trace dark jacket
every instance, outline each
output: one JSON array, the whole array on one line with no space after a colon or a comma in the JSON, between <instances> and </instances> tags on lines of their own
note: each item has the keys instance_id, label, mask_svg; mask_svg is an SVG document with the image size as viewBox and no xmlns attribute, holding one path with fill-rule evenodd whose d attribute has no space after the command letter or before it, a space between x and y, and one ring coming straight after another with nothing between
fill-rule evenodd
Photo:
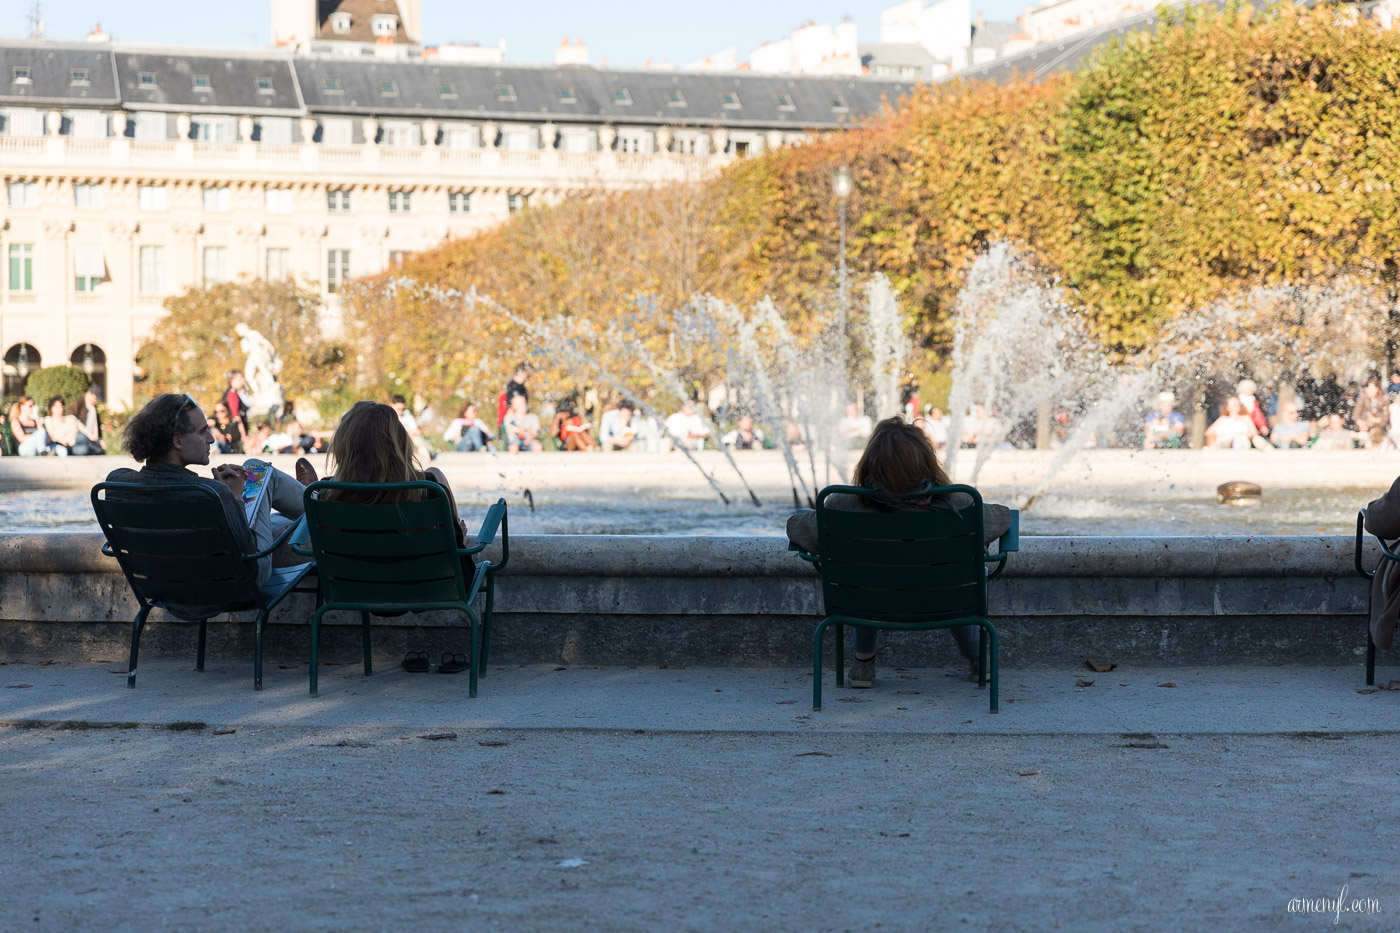
<instances>
[{"instance_id":1,"label":"dark jacket","mask_svg":"<svg viewBox=\"0 0 1400 933\"><path fill-rule=\"evenodd\" d=\"M802 510L795 513L788 519L786 527L788 538L795 545L808 553L818 554L817 516L815 510ZM1010 528L1010 509L1003 505L983 503L984 543L990 543L1005 534ZM881 511L864 501L863 497L845 493L832 493L825 502L826 508L866 512ZM951 496L934 501L933 507L964 509L973 506L973 499L965 493L955 493ZM920 511L921 506L911 505L896 511Z\"/></svg>"}]
</instances>

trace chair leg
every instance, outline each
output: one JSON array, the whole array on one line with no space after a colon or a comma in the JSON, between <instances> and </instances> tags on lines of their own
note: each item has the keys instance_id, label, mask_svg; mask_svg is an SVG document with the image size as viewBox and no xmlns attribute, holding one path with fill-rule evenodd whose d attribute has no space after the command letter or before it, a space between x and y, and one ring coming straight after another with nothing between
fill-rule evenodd
<instances>
[{"instance_id":1,"label":"chair leg","mask_svg":"<svg viewBox=\"0 0 1400 933\"><path fill-rule=\"evenodd\" d=\"M491 628L494 606L494 576L488 572L485 585L486 591L485 609L482 618L481 652L478 672L479 676L484 676L487 669Z\"/></svg>"},{"instance_id":2,"label":"chair leg","mask_svg":"<svg viewBox=\"0 0 1400 933\"><path fill-rule=\"evenodd\" d=\"M325 606L320 606L313 615L311 623L310 646L310 697L318 696L319 629L322 616L325 611Z\"/></svg>"},{"instance_id":3,"label":"chair leg","mask_svg":"<svg viewBox=\"0 0 1400 933\"><path fill-rule=\"evenodd\" d=\"M979 627L979 670L978 683L979 689L985 688L987 681L988 651L988 647L985 630Z\"/></svg>"},{"instance_id":4,"label":"chair leg","mask_svg":"<svg viewBox=\"0 0 1400 933\"><path fill-rule=\"evenodd\" d=\"M835 627L835 651L836 683L837 687L845 687L845 667L844 663L845 629L844 624L838 623Z\"/></svg>"},{"instance_id":5,"label":"chair leg","mask_svg":"<svg viewBox=\"0 0 1400 933\"><path fill-rule=\"evenodd\" d=\"M482 650L482 627L475 612L468 608L467 613L471 623L471 653L469 659L469 697L474 699L477 695L478 679L479 673L478 666Z\"/></svg>"},{"instance_id":6,"label":"chair leg","mask_svg":"<svg viewBox=\"0 0 1400 933\"><path fill-rule=\"evenodd\" d=\"M986 640L990 664L990 712L995 713L999 712L998 693L999 656L997 632L989 621L983 624L983 636Z\"/></svg>"},{"instance_id":7,"label":"chair leg","mask_svg":"<svg viewBox=\"0 0 1400 933\"><path fill-rule=\"evenodd\" d=\"M129 660L127 688L134 688L137 669L140 637L143 628L152 607L142 607L134 619Z\"/></svg>"},{"instance_id":8,"label":"chair leg","mask_svg":"<svg viewBox=\"0 0 1400 933\"><path fill-rule=\"evenodd\" d=\"M206 641L207 643L207 619L201 619L199 624L196 671L201 672L205 671Z\"/></svg>"},{"instance_id":9,"label":"chair leg","mask_svg":"<svg viewBox=\"0 0 1400 933\"><path fill-rule=\"evenodd\" d=\"M1373 686L1375 682L1375 668L1376 646L1371 636L1368 618L1367 627L1366 679L1366 686Z\"/></svg>"},{"instance_id":10,"label":"chair leg","mask_svg":"<svg viewBox=\"0 0 1400 933\"><path fill-rule=\"evenodd\" d=\"M813 641L813 710L818 712L821 708L822 674L822 641L825 630L831 619L823 619L816 628Z\"/></svg>"},{"instance_id":11,"label":"chair leg","mask_svg":"<svg viewBox=\"0 0 1400 933\"><path fill-rule=\"evenodd\" d=\"M270 611L265 609L258 613L255 624L254 691L261 691L263 687L263 653L264 637L266 622Z\"/></svg>"},{"instance_id":12,"label":"chair leg","mask_svg":"<svg viewBox=\"0 0 1400 933\"><path fill-rule=\"evenodd\" d=\"M368 611L362 611L362 648L364 671L365 675L369 677L373 673L372 669L371 646L370 615Z\"/></svg>"}]
</instances>

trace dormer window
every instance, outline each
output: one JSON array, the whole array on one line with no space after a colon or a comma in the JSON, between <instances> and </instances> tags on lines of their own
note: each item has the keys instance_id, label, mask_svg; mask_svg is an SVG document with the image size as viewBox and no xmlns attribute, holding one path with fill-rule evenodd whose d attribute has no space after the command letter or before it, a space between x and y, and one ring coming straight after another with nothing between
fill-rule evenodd
<instances>
[{"instance_id":1,"label":"dormer window","mask_svg":"<svg viewBox=\"0 0 1400 933\"><path fill-rule=\"evenodd\" d=\"M516 93L512 85L508 84L496 84L494 88L495 99L499 102L513 102L517 100Z\"/></svg>"},{"instance_id":2,"label":"dormer window","mask_svg":"<svg viewBox=\"0 0 1400 933\"><path fill-rule=\"evenodd\" d=\"M344 35L349 33L351 28L351 15L347 12L334 12L331 17L331 23L332 31L336 34Z\"/></svg>"},{"instance_id":3,"label":"dormer window","mask_svg":"<svg viewBox=\"0 0 1400 933\"><path fill-rule=\"evenodd\" d=\"M438 84L438 94L441 99L457 99L459 96L454 83L448 82L443 82Z\"/></svg>"},{"instance_id":4,"label":"dormer window","mask_svg":"<svg viewBox=\"0 0 1400 933\"><path fill-rule=\"evenodd\" d=\"M211 90L212 86L209 75L192 75L192 85L194 90Z\"/></svg>"},{"instance_id":5,"label":"dormer window","mask_svg":"<svg viewBox=\"0 0 1400 933\"><path fill-rule=\"evenodd\" d=\"M573 104L577 103L577 96L575 90L572 86L561 86L556 88L556 97L559 102L565 104Z\"/></svg>"},{"instance_id":6,"label":"dormer window","mask_svg":"<svg viewBox=\"0 0 1400 933\"><path fill-rule=\"evenodd\" d=\"M396 97L399 95L397 83L391 80L379 81L379 92L381 96L388 97Z\"/></svg>"},{"instance_id":7,"label":"dormer window","mask_svg":"<svg viewBox=\"0 0 1400 933\"><path fill-rule=\"evenodd\" d=\"M829 98L829 105L834 112L848 112L849 109L843 97L839 95L834 95Z\"/></svg>"},{"instance_id":8,"label":"dormer window","mask_svg":"<svg viewBox=\"0 0 1400 933\"><path fill-rule=\"evenodd\" d=\"M796 109L794 100L791 94L784 92L779 92L774 95L775 102L779 111L793 111Z\"/></svg>"},{"instance_id":9,"label":"dormer window","mask_svg":"<svg viewBox=\"0 0 1400 933\"><path fill-rule=\"evenodd\" d=\"M720 100L723 108L728 109L741 109L742 105L738 93L731 91L727 91L720 94Z\"/></svg>"},{"instance_id":10,"label":"dormer window","mask_svg":"<svg viewBox=\"0 0 1400 933\"><path fill-rule=\"evenodd\" d=\"M157 85L155 72L140 72L138 76L138 84L143 87L153 87Z\"/></svg>"},{"instance_id":11,"label":"dormer window","mask_svg":"<svg viewBox=\"0 0 1400 933\"><path fill-rule=\"evenodd\" d=\"M89 75L89 70L86 68L75 68L70 70L70 85L75 86L86 86L90 84Z\"/></svg>"},{"instance_id":12,"label":"dormer window","mask_svg":"<svg viewBox=\"0 0 1400 933\"><path fill-rule=\"evenodd\" d=\"M686 107L686 101L681 90L677 89L669 89L665 91L665 96L668 107Z\"/></svg>"},{"instance_id":13,"label":"dormer window","mask_svg":"<svg viewBox=\"0 0 1400 933\"><path fill-rule=\"evenodd\" d=\"M341 80L336 77L325 77L322 82L323 91L327 94L341 94L343 91L343 86Z\"/></svg>"},{"instance_id":14,"label":"dormer window","mask_svg":"<svg viewBox=\"0 0 1400 933\"><path fill-rule=\"evenodd\" d=\"M258 93L263 94L270 94L274 92L273 83L270 77L260 76L255 78L255 83Z\"/></svg>"},{"instance_id":15,"label":"dormer window","mask_svg":"<svg viewBox=\"0 0 1400 933\"><path fill-rule=\"evenodd\" d=\"M374 14L371 18L371 29L373 34L378 37L392 37L396 34L398 27L397 15L389 14Z\"/></svg>"},{"instance_id":16,"label":"dormer window","mask_svg":"<svg viewBox=\"0 0 1400 933\"><path fill-rule=\"evenodd\" d=\"M32 83L31 72L29 66L17 66L12 68L12 83L20 85L28 85Z\"/></svg>"},{"instance_id":17,"label":"dormer window","mask_svg":"<svg viewBox=\"0 0 1400 933\"><path fill-rule=\"evenodd\" d=\"M613 103L622 106L627 106L633 103L630 93L627 88L612 88L610 91L610 96Z\"/></svg>"}]
</instances>

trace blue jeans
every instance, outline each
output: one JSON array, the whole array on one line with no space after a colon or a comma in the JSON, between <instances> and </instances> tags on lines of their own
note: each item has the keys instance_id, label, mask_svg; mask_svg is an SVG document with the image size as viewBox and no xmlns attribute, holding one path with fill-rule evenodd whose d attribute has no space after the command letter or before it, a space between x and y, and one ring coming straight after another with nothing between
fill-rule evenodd
<instances>
[{"instance_id":1,"label":"blue jeans","mask_svg":"<svg viewBox=\"0 0 1400 933\"><path fill-rule=\"evenodd\" d=\"M464 431L462 436L455 446L455 450L459 452L474 452L488 449L488 437L477 426L471 426Z\"/></svg>"},{"instance_id":2,"label":"blue jeans","mask_svg":"<svg viewBox=\"0 0 1400 933\"><path fill-rule=\"evenodd\" d=\"M104 455L106 452L99 444L89 439L86 435L79 433L76 443L72 447L71 451L74 456Z\"/></svg>"}]
</instances>

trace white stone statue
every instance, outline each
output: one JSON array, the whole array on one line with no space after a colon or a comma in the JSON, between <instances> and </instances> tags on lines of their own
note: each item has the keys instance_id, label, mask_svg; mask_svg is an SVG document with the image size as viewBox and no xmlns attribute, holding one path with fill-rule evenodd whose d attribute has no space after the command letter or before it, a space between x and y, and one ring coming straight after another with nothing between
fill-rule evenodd
<instances>
[{"instance_id":1,"label":"white stone statue","mask_svg":"<svg viewBox=\"0 0 1400 933\"><path fill-rule=\"evenodd\" d=\"M241 322L234 327L235 332L240 338L240 348L245 354L246 360L243 372L251 411L258 417L266 416L275 421L279 419L285 402L285 395L277 379L282 369L282 362L273 345L258 331Z\"/></svg>"}]
</instances>

